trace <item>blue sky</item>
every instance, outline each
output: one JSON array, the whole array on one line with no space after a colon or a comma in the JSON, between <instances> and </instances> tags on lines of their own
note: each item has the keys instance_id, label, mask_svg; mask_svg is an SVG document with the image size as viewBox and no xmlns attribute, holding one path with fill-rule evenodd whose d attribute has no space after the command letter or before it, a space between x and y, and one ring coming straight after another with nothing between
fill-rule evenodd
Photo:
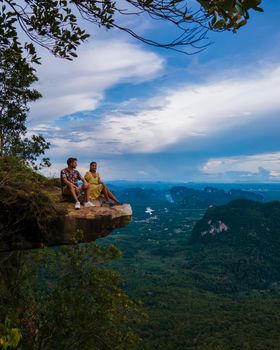
<instances>
[{"instance_id":1,"label":"blue sky","mask_svg":"<svg viewBox=\"0 0 280 350\"><path fill-rule=\"evenodd\" d=\"M82 173L87 170L89 162L93 160L98 161L100 174L107 180L144 180L221 182L266 181L271 182L280 181L280 144L279 140L280 120L280 34L279 26L280 4L278 0L264 1L264 13L252 13L249 23L237 33L209 33L209 39L212 43L207 49L194 55L184 55L177 52L146 46L124 34L117 31L106 31L87 26L93 37L78 50L79 57L73 62L57 59L42 50L43 63L37 71L40 80L37 87L43 94L43 98L32 106L29 127L31 132L42 133L52 144L49 155L53 165L45 174L56 177L69 156L78 157L78 166ZM173 31L165 24L148 20L142 21L136 19L132 24L144 35L161 40L172 35Z\"/></svg>"}]
</instances>

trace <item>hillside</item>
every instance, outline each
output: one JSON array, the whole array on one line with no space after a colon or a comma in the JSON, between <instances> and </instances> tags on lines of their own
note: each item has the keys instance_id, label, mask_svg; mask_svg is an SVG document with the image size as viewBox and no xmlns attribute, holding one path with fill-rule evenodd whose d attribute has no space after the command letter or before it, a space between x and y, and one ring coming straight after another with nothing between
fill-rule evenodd
<instances>
[{"instance_id":1,"label":"hillside","mask_svg":"<svg viewBox=\"0 0 280 350\"><path fill-rule=\"evenodd\" d=\"M226 205L209 208L202 219L198 221L193 230L191 240L194 243L214 242L213 243L221 242L239 245L245 241L249 244L268 244L273 245L279 241L280 243L280 201L265 203L256 202L244 199L240 199L231 202Z\"/></svg>"},{"instance_id":2,"label":"hillside","mask_svg":"<svg viewBox=\"0 0 280 350\"><path fill-rule=\"evenodd\" d=\"M207 289L219 292L235 292L256 289L278 288L280 284L280 202L260 203L247 200L236 200L224 206L209 208L202 219L197 222L191 234L190 242L194 252L190 263L191 273L197 277L198 285L202 285Z\"/></svg>"}]
</instances>

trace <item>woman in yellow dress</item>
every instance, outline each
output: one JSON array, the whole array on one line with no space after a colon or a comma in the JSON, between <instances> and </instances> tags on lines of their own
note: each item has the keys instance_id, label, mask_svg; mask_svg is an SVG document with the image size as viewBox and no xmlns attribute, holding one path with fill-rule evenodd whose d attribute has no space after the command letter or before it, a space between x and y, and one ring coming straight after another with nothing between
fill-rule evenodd
<instances>
[{"instance_id":1,"label":"woman in yellow dress","mask_svg":"<svg viewBox=\"0 0 280 350\"><path fill-rule=\"evenodd\" d=\"M91 162L90 165L90 170L86 173L84 177L89 184L90 188L89 192L90 194L90 198L94 200L98 199L99 198L101 194L103 194L107 202L107 204L112 204L110 200L114 202L113 203L117 204L121 204L119 202L113 194L101 180L100 177L99 173L97 171L97 163L95 162Z\"/></svg>"}]
</instances>

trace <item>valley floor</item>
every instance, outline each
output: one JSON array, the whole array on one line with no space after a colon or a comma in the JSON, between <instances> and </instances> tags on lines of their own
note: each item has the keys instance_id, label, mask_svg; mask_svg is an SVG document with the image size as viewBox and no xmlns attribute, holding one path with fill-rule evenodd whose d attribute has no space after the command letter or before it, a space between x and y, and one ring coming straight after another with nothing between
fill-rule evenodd
<instances>
[{"instance_id":1,"label":"valley floor","mask_svg":"<svg viewBox=\"0 0 280 350\"><path fill-rule=\"evenodd\" d=\"M198 350L217 350L221 349L230 350L249 350L280 349L280 337L279 331L280 323L280 292L277 288L263 289L255 289L243 283L236 281L225 266L229 261L233 264L242 257L243 251L236 251L232 249L218 250L214 248L210 249L196 245L190 246L188 242L193 226L204 214L205 210L188 210L171 203L153 201L148 203L133 203L134 219L133 223L126 228L117 231L107 238L99 241L101 245L116 244L123 253L123 257L110 265L119 271L123 277L124 287L133 299L139 299L143 302L143 306L150 319L138 329L142 340L138 350L185 350L189 349ZM147 206L154 210L151 214L145 213Z\"/></svg>"}]
</instances>

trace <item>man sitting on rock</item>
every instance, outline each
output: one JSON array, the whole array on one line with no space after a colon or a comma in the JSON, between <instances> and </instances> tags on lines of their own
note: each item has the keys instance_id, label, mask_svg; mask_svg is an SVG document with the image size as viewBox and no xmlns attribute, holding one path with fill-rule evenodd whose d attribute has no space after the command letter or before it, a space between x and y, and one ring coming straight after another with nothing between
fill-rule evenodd
<instances>
[{"instance_id":1,"label":"man sitting on rock","mask_svg":"<svg viewBox=\"0 0 280 350\"><path fill-rule=\"evenodd\" d=\"M88 208L95 206L89 200L89 191L90 189L88 184L84 178L80 174L76 169L77 165L77 158L68 158L67 163L68 167L62 170L61 171L61 176L62 194L68 196L72 196L75 201L75 209L80 209L80 203L79 198L83 191L85 194L85 201L84 206Z\"/></svg>"}]
</instances>

